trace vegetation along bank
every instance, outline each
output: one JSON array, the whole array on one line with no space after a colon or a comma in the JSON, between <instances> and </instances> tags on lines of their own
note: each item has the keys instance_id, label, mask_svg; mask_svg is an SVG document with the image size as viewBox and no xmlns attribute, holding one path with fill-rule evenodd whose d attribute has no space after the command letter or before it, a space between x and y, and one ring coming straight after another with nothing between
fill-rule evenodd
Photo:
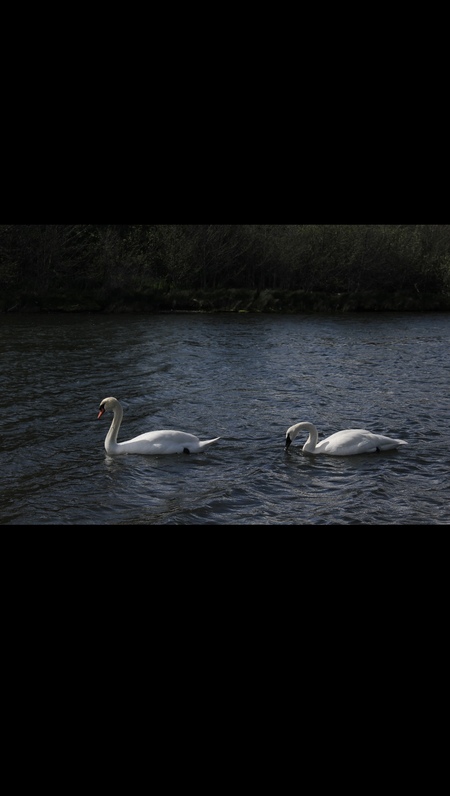
<instances>
[{"instance_id":1,"label":"vegetation along bank","mask_svg":"<svg viewBox=\"0 0 450 796\"><path fill-rule=\"evenodd\" d=\"M259 312L282 313L374 311L450 311L450 225L0 225L0 312Z\"/></svg>"}]
</instances>

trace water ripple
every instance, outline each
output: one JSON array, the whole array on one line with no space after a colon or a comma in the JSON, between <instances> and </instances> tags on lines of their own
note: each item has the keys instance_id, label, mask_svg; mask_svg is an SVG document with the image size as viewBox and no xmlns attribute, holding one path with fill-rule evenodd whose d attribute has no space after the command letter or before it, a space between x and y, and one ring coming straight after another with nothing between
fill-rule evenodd
<instances>
[{"instance_id":1,"label":"water ripple","mask_svg":"<svg viewBox=\"0 0 450 796\"><path fill-rule=\"evenodd\" d=\"M220 316L0 316L1 385L4 398L0 442L1 489L0 494L0 523L7 524L156 525L336 525L450 524L447 489L450 466L449 331L448 316L381 315L308 317ZM110 419L97 420L98 403L110 394L122 400L125 413L119 439L125 439L152 428L183 428L203 438L220 435L221 441L200 455L107 457L103 445ZM300 440L284 451L286 427L301 420L312 420L324 436L342 428L360 426L409 441L407 448L382 454L350 457L311 457L302 455Z\"/></svg>"}]
</instances>

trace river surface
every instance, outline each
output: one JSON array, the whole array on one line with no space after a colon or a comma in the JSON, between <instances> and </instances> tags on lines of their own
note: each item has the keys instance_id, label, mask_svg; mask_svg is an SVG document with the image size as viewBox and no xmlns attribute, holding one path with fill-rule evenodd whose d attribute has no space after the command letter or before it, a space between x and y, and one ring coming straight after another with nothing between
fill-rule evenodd
<instances>
[{"instance_id":1,"label":"river surface","mask_svg":"<svg viewBox=\"0 0 450 796\"><path fill-rule=\"evenodd\" d=\"M383 525L450 524L450 314L371 314L282 316L222 313L161 315L0 314L0 330L2 418L0 440L1 479L0 518L1 524L65 525ZM125 411L118 441L155 429L181 429L207 440L220 435L220 440L199 454L107 456L103 443L113 415L97 418L99 402L110 395L119 399ZM287 427L304 419L315 423L322 438L340 429L360 427L408 441L399 451L344 457L303 455L301 448L307 436L299 436L285 453L284 444Z\"/></svg>"}]
</instances>

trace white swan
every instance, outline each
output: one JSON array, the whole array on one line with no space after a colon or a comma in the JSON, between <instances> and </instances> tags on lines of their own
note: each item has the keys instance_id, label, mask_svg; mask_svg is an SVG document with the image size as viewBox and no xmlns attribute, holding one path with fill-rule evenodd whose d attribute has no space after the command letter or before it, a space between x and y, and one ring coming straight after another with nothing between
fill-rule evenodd
<instances>
[{"instance_id":1,"label":"white swan","mask_svg":"<svg viewBox=\"0 0 450 796\"><path fill-rule=\"evenodd\" d=\"M300 431L309 432L308 438L302 449L303 452L316 455L323 454L338 456L344 456L392 450L409 443L403 440L392 438L380 434L376 434L364 429L347 429L334 433L318 443L318 432L316 426L309 422L300 422L291 426L286 433L285 450L287 450Z\"/></svg>"},{"instance_id":2,"label":"white swan","mask_svg":"<svg viewBox=\"0 0 450 796\"><path fill-rule=\"evenodd\" d=\"M220 439L220 437L201 441L196 435L176 430L157 430L144 433L124 442L118 443L117 438L123 415L123 410L119 401L113 397L109 397L102 400L99 407L98 420L107 411L113 411L113 419L105 440L105 449L108 454L160 454L193 453L201 451L214 442Z\"/></svg>"}]
</instances>

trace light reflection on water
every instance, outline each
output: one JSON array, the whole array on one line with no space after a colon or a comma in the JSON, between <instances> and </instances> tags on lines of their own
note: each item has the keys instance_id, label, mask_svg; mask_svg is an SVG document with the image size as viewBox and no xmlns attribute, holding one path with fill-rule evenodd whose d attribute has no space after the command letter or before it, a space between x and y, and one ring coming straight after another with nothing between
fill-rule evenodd
<instances>
[{"instance_id":1,"label":"light reflection on water","mask_svg":"<svg viewBox=\"0 0 450 796\"><path fill-rule=\"evenodd\" d=\"M2 411L0 522L7 524L287 524L449 524L448 477L450 463L449 352L449 315L369 314L340 316L200 315L1 315L0 320ZM220 436L220 441L200 455L107 457L103 446L111 415L97 421L98 402L111 394L123 403L124 415L119 441L154 428L179 428L205 438ZM301 420L313 421L323 436L347 427L361 427L408 440L408 447L379 455L343 458L302 456L300 436L287 453L283 452L286 427Z\"/></svg>"}]
</instances>

